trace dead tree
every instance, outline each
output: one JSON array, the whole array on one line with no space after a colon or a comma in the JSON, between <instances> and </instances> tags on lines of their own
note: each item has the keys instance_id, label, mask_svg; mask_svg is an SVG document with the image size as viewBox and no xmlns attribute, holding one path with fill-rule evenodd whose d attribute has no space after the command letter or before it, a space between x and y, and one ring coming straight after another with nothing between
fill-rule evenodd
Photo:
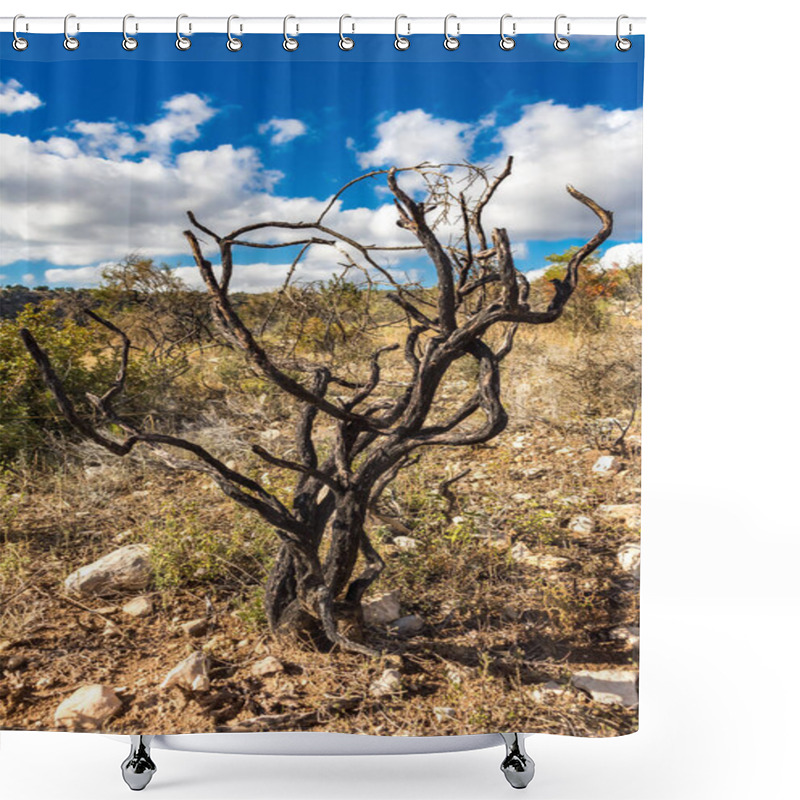
<instances>
[{"instance_id":1,"label":"dead tree","mask_svg":"<svg viewBox=\"0 0 800 800\"><path fill-rule=\"evenodd\" d=\"M172 468L205 472L232 499L253 511L275 529L282 543L266 586L266 611L272 630L318 630L333 644L349 650L372 654L374 650L341 633L338 623L346 613L359 617L361 598L385 567L365 528L366 513L402 469L417 458L414 452L435 446L462 447L486 442L505 430L508 417L501 401L500 364L512 349L518 327L556 322L577 285L579 264L611 235L612 214L571 186L567 192L599 217L601 229L573 255L547 306L536 310L528 304L529 282L516 267L506 229L496 227L487 238L482 213L513 167L511 158L493 180L475 166L459 165L467 173L467 189L455 194L454 164L373 171L346 184L312 222L267 221L249 224L221 237L188 212L192 228L184 233L206 286L216 326L264 381L271 382L296 402L295 459L286 459L255 443L251 450L266 464L298 474L292 502L289 506L255 480L228 466L196 443L172 435L142 430L116 414L112 403L124 389L129 346L128 337L111 322L87 313L121 340L121 366L115 382L102 397L88 396L101 421L125 432L125 439L107 433L78 414L47 357L27 329L20 334L65 417L82 435L122 457L140 442ZM402 346L407 378L398 391L388 391L382 376L382 355L402 345L383 346L372 353L366 378L354 382L319 364L288 367L240 317L229 297L236 248L299 248L289 276L311 246L332 247L345 255L347 269L359 268L367 278L391 284L387 297L403 314L407 328ZM397 224L417 238L413 246L390 248L363 244L329 225L326 218L344 191L357 182L385 175L398 215ZM436 290L417 291L398 281L376 258L376 251L413 249L428 257L436 271ZM453 363L467 356L477 363L476 385L457 410L444 419L435 407L436 392ZM317 422L321 414L336 425L330 453L321 458ZM216 272L203 250L200 237L207 237L219 250L220 266ZM440 222L455 217L459 234L444 243ZM400 185L411 175L427 189L417 193ZM257 241L258 233L271 235L273 242ZM502 337L487 336L498 325ZM437 221L429 219L438 208Z\"/></svg>"}]
</instances>

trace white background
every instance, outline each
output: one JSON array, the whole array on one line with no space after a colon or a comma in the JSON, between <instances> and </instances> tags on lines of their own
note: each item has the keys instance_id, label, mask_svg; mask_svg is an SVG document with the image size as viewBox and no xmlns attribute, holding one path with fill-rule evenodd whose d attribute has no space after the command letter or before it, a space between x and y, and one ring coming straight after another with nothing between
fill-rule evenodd
<instances>
[{"instance_id":1,"label":"white background","mask_svg":"<svg viewBox=\"0 0 800 800\"><path fill-rule=\"evenodd\" d=\"M302 0L281 4L237 0L235 7L206 2L84 0L80 3L29 0L3 12L30 15L205 15L435 15L488 16L507 12L519 15L648 16L645 76L646 423L641 731L614 741L535 736L528 743L537 763L537 776L527 793L542 800L797 798L796 759L800 688L793 658L798 634L798 466L797 320L800 315L797 245L797 126L788 118L797 96L795 46L800 30L796 3L738 3L569 1L568 5L511 2L502 7L473 0L403 0L402 5L349 0L345 6ZM511 791L499 771L499 750L424 756L327 758L232 757L156 752L159 771L146 793L155 800L246 798L435 798L507 798ZM18 800L128 797L118 769L127 747L96 735L4 732L0 752L0 797Z\"/></svg>"}]
</instances>

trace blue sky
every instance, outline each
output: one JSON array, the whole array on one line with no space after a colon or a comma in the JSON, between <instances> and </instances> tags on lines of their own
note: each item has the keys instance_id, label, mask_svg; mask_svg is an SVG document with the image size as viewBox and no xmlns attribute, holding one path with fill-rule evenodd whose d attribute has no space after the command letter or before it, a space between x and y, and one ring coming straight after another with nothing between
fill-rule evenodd
<instances>
[{"instance_id":1,"label":"blue sky","mask_svg":"<svg viewBox=\"0 0 800 800\"><path fill-rule=\"evenodd\" d=\"M242 52L228 53L220 36L194 36L191 50L178 52L171 35L144 35L136 52L124 52L116 35L89 34L75 53L63 50L60 35L33 36L24 54L5 48L0 63L0 166L1 170L0 284L96 285L101 266L135 251L173 265L190 283L195 281L182 234L188 207L219 233L266 218L308 220L340 185L363 171L425 160L469 161L495 167L514 154L515 170L497 196L486 222L508 226L522 270L537 270L548 253L560 252L594 232L595 220L563 191L570 181L616 213L611 257L636 257L641 236L641 123L643 38L636 38L631 52L618 53L611 37L575 37L568 52L556 52L550 36L519 37L515 51L502 52L495 36L467 36L457 52L445 51L438 36L413 36L410 50L397 53L386 36L360 36L353 51L341 53L333 36L306 36L296 53L284 53L278 36L246 37ZM396 228L384 184L372 180L347 193L331 218L341 229L370 243L411 244L407 233ZM239 289L256 290L281 283L289 251L239 250ZM325 278L338 268L329 248L312 250L298 277L307 280ZM423 259L409 255L387 257L387 267L428 281L431 273Z\"/></svg>"}]
</instances>

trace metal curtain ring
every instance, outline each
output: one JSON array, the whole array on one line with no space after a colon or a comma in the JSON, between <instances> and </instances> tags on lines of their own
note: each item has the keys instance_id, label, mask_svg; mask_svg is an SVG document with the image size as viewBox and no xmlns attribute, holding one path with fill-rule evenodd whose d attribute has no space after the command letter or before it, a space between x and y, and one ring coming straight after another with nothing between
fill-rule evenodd
<instances>
[{"instance_id":1,"label":"metal curtain ring","mask_svg":"<svg viewBox=\"0 0 800 800\"><path fill-rule=\"evenodd\" d=\"M289 19L297 19L291 15L287 15L284 19L283 32L284 38L283 45L282 45L285 50L291 52L295 50L299 47L299 43L298 39L289 37L287 28Z\"/></svg>"},{"instance_id":2,"label":"metal curtain ring","mask_svg":"<svg viewBox=\"0 0 800 800\"><path fill-rule=\"evenodd\" d=\"M123 17L122 26L122 31L123 35L122 46L126 51L132 51L136 49L138 45L137 39L128 36L127 31L127 21L132 18L135 19L134 15L128 14Z\"/></svg>"},{"instance_id":3,"label":"metal curtain ring","mask_svg":"<svg viewBox=\"0 0 800 800\"><path fill-rule=\"evenodd\" d=\"M240 18L236 15L232 15L228 17L227 26L227 34L228 40L226 45L230 52L238 52L243 46L242 40L233 36L231 32L231 21ZM240 32L242 29L240 25Z\"/></svg>"},{"instance_id":4,"label":"metal curtain ring","mask_svg":"<svg viewBox=\"0 0 800 800\"><path fill-rule=\"evenodd\" d=\"M460 42L457 37L460 30L460 23L456 22L456 37L449 35L449 20L454 18L457 19L457 15L453 14L449 14L445 17L444 24L444 30L445 38L443 43L445 48L450 51L454 51L460 46Z\"/></svg>"},{"instance_id":5,"label":"metal curtain ring","mask_svg":"<svg viewBox=\"0 0 800 800\"><path fill-rule=\"evenodd\" d=\"M500 40L499 44L500 48L506 51L513 50L516 44L515 39L505 34L504 29L504 24L506 19L512 18L512 14L503 14L500 19ZM512 34L517 32L515 23L512 23Z\"/></svg>"},{"instance_id":6,"label":"metal curtain ring","mask_svg":"<svg viewBox=\"0 0 800 800\"><path fill-rule=\"evenodd\" d=\"M64 40L63 44L64 48L70 51L76 50L79 45L78 39L69 35L68 28L69 19L76 18L76 14L66 14L64 21ZM79 30L79 25L77 25L75 30Z\"/></svg>"},{"instance_id":7,"label":"metal curtain ring","mask_svg":"<svg viewBox=\"0 0 800 800\"><path fill-rule=\"evenodd\" d=\"M628 15L621 15L617 17L616 28L616 32L617 40L615 46L619 51L624 52L630 49L633 43L629 39L625 38L620 35L620 24L622 19L629 19ZM629 22L628 29L629 27L629 35L632 29Z\"/></svg>"},{"instance_id":8,"label":"metal curtain ring","mask_svg":"<svg viewBox=\"0 0 800 800\"><path fill-rule=\"evenodd\" d=\"M399 23L400 19L407 19L407 15L398 15L395 19L395 40L394 45L397 50L402 51L408 49L410 46L410 41L408 38L400 36L399 31ZM410 35L410 24L407 24L408 30L408 35Z\"/></svg>"},{"instance_id":9,"label":"metal curtain ring","mask_svg":"<svg viewBox=\"0 0 800 800\"><path fill-rule=\"evenodd\" d=\"M347 51L352 49L354 46L354 41L352 38L344 36L343 31L343 24L345 19L352 19L351 15L345 14L340 17L339 24L339 45L340 49ZM354 31L354 23L352 27Z\"/></svg>"},{"instance_id":10,"label":"metal curtain ring","mask_svg":"<svg viewBox=\"0 0 800 800\"><path fill-rule=\"evenodd\" d=\"M13 17L12 28L13 40L12 45L14 49L21 52L27 49L29 43L27 39L18 36L17 29L17 23L19 19L26 19L24 15L19 14ZM27 29L27 22L26 24L26 31Z\"/></svg>"},{"instance_id":11,"label":"metal curtain ring","mask_svg":"<svg viewBox=\"0 0 800 800\"><path fill-rule=\"evenodd\" d=\"M182 19L188 18L188 14L179 14L176 19L176 48L182 51L188 50L191 46L191 40L181 35L180 24ZM188 29L191 31L191 24Z\"/></svg>"},{"instance_id":12,"label":"metal curtain ring","mask_svg":"<svg viewBox=\"0 0 800 800\"><path fill-rule=\"evenodd\" d=\"M554 26L554 37L555 35L554 46L557 51L564 51L568 49L570 45L570 43L568 39L559 35L558 27L559 23L559 20L568 18L564 14L560 14L555 17ZM567 36L570 32L570 24L568 21L567 26Z\"/></svg>"}]
</instances>

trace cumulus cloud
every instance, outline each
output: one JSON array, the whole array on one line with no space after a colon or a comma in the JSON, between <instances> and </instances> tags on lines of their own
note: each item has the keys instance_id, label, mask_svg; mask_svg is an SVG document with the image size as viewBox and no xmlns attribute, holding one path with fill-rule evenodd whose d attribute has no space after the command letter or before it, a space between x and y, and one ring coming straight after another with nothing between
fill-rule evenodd
<instances>
[{"instance_id":1,"label":"cumulus cloud","mask_svg":"<svg viewBox=\"0 0 800 800\"><path fill-rule=\"evenodd\" d=\"M200 137L200 127L218 112L212 108L207 100L191 92L175 96L162 104L163 116L151 124L137 126L137 130L144 136L143 148L149 151L162 152L169 149L174 142L191 143Z\"/></svg>"},{"instance_id":2,"label":"cumulus cloud","mask_svg":"<svg viewBox=\"0 0 800 800\"><path fill-rule=\"evenodd\" d=\"M376 126L375 135L379 142L372 151L358 153L358 161L362 168L391 165L410 166L426 161L434 163L441 162L460 162L468 157L475 137L481 126L435 117L422 109L400 112Z\"/></svg>"},{"instance_id":3,"label":"cumulus cloud","mask_svg":"<svg viewBox=\"0 0 800 800\"><path fill-rule=\"evenodd\" d=\"M53 268L45 270L45 278L48 285L55 286L68 286L80 288L96 286L100 283L102 270L105 265L95 265L69 269L65 268Z\"/></svg>"},{"instance_id":4,"label":"cumulus cloud","mask_svg":"<svg viewBox=\"0 0 800 800\"><path fill-rule=\"evenodd\" d=\"M617 267L622 268L627 268L633 265L642 263L642 243L638 242L626 243L613 246L604 252L600 260L600 266L605 269Z\"/></svg>"},{"instance_id":5,"label":"cumulus cloud","mask_svg":"<svg viewBox=\"0 0 800 800\"><path fill-rule=\"evenodd\" d=\"M15 113L33 110L44 104L37 95L23 89L22 84L13 78L6 81L0 81L0 114L9 115Z\"/></svg>"},{"instance_id":6,"label":"cumulus cloud","mask_svg":"<svg viewBox=\"0 0 800 800\"><path fill-rule=\"evenodd\" d=\"M298 119L287 118L289 119L273 118L268 122L261 124L258 129L259 134L264 135L273 132L269 142L273 145L280 145L285 144L303 135L307 132L307 127L305 123Z\"/></svg>"}]
</instances>

